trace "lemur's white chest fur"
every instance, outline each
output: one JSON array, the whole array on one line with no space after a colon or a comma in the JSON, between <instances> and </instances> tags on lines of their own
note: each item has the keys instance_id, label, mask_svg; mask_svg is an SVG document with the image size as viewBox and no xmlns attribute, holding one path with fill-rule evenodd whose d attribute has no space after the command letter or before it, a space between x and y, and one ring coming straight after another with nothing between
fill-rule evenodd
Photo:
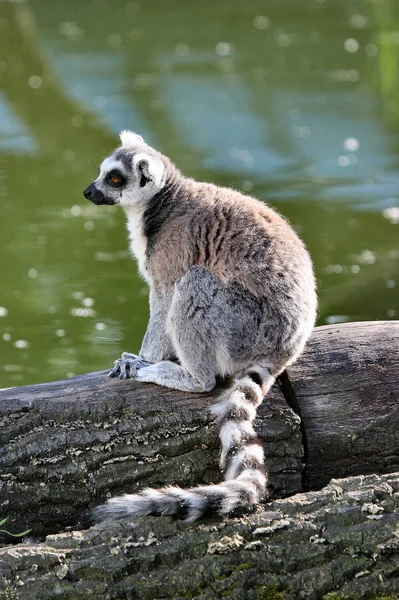
<instances>
[{"instance_id":1,"label":"lemur's white chest fur","mask_svg":"<svg viewBox=\"0 0 399 600\"><path fill-rule=\"evenodd\" d=\"M143 224L142 222L143 210L138 207L134 206L124 210L128 219L127 226L129 232L130 246L130 250L136 259L137 261L139 271L141 275L147 282L150 286L152 279L146 267L146 254L147 238L143 232Z\"/></svg>"}]
</instances>

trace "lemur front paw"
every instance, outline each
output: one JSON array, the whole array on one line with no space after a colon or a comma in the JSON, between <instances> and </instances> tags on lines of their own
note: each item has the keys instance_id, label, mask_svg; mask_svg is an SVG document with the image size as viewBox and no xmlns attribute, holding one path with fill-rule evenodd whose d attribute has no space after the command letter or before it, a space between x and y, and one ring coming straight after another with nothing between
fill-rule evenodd
<instances>
[{"instance_id":1,"label":"lemur front paw","mask_svg":"<svg viewBox=\"0 0 399 600\"><path fill-rule=\"evenodd\" d=\"M109 373L109 377L115 377L117 376L121 379L135 378L138 370L151 364L147 361L136 355L127 352L123 352L121 358L115 361L114 366Z\"/></svg>"}]
</instances>

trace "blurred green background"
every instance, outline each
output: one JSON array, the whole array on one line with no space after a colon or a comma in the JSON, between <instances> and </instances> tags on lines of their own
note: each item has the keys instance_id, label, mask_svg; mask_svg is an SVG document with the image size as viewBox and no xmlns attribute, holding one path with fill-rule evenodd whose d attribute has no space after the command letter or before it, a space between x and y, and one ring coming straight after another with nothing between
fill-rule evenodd
<instances>
[{"instance_id":1,"label":"blurred green background","mask_svg":"<svg viewBox=\"0 0 399 600\"><path fill-rule=\"evenodd\" d=\"M290 220L307 244L315 263L320 295L319 324L356 320L397 318L399 307L399 94L399 3L394 0L185 0L112 1L100 0L34 0L25 2L0 1L0 195L1 205L0 386L40 382L109 367L123 350L137 351L146 327L148 292L128 254L124 215L113 207L95 207L83 199L82 191L95 176L101 161L117 143L117 134L121 128L132 128L175 161L185 174L243 190L269 202Z\"/></svg>"}]
</instances>

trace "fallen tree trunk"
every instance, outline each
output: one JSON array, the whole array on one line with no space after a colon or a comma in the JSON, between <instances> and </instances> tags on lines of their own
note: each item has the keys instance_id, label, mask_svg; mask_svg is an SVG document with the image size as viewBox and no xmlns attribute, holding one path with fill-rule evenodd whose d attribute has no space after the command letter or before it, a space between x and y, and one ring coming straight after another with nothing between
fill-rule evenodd
<instances>
[{"instance_id":1,"label":"fallen tree trunk","mask_svg":"<svg viewBox=\"0 0 399 600\"><path fill-rule=\"evenodd\" d=\"M399 321L382 322L362 322L320 327L316 328L305 351L296 364L288 370L302 417L306 438L305 477L307 489L317 489L327 484L332 477L344 477L351 474L384 473L399 470Z\"/></svg>"},{"instance_id":2,"label":"fallen tree trunk","mask_svg":"<svg viewBox=\"0 0 399 600\"><path fill-rule=\"evenodd\" d=\"M9 516L8 529L32 528L35 535L51 533L77 523L83 513L109 495L131 492L146 486L159 487L168 483L191 486L201 482L216 482L220 480L218 465L219 444L216 426L208 412L207 405L216 395L185 394L152 385L109 379L105 371L77 377L64 381L0 391L1 449L0 466L1 478L0 501L3 513ZM288 495L300 490L303 452L299 418L287 405L281 393L276 388L260 411L261 432L269 459L274 496Z\"/></svg>"},{"instance_id":3,"label":"fallen tree trunk","mask_svg":"<svg viewBox=\"0 0 399 600\"><path fill-rule=\"evenodd\" d=\"M224 597L239 600L291 600L301 598L330 600L363 598L398 599L399 589L399 473L390 475L358 477L334 481L322 490L275 501L249 517L191 525L165 518L139 518L134 524L113 522L94 527L87 531L66 533L49 536L44 544L22 545L0 549L0 572L4 578L1 598L24 600L82 599L99 600L127 599L146 600L195 598L199 600L217 600Z\"/></svg>"},{"instance_id":4,"label":"fallen tree trunk","mask_svg":"<svg viewBox=\"0 0 399 600\"><path fill-rule=\"evenodd\" d=\"M221 389L209 394L186 394L151 385L108 379L105 371L76 377L65 381L0 390L0 465L1 479L0 498L1 514L9 516L8 528L15 531L32 528L35 535L53 533L75 524L86 509L102 501L106 496L135 491L147 485L158 487L171 482L186 486L219 480L217 429L205 407ZM334 476L399 470L399 322L374 322L322 327L316 329L303 356L282 380L282 393L277 387L267 396L255 425L264 443L270 475L272 497L286 496L306 489L318 489Z\"/></svg>"},{"instance_id":5,"label":"fallen tree trunk","mask_svg":"<svg viewBox=\"0 0 399 600\"><path fill-rule=\"evenodd\" d=\"M191 598L210 600L219 598L292 600L298 596L317 600L332 591L349 598L368 598L373 594L385 594L384 598L396 597L399 592L399 473L340 479L319 491L311 491L271 502L248 517L188 525L165 518L136 519L135 523L106 523L88 530L49 535L44 543L0 548L0 598L43 600L55 598L136 599ZM11 516L7 528L14 531L32 527L35 535L58 531L76 523L82 511L106 497L150 485L159 486L169 482L186 485L219 480L217 430L205 407L219 393L190 396L155 386L110 380L103 371L63 381L0 391L1 481L0 498L3 514ZM317 328L302 358L283 377L262 406L255 425L265 445L273 496L284 496L311 487L318 488L335 475L399 470L399 322L361 323Z\"/></svg>"}]
</instances>

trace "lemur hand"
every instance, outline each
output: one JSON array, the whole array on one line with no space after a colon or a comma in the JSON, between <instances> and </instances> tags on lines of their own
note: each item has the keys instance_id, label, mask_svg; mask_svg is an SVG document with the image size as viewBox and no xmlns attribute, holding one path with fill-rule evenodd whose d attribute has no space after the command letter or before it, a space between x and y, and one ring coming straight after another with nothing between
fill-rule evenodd
<instances>
[{"instance_id":1,"label":"lemur hand","mask_svg":"<svg viewBox=\"0 0 399 600\"><path fill-rule=\"evenodd\" d=\"M126 379L130 378L134 379L137 373L137 371L143 367L149 366L151 363L134 354L123 352L121 358L116 360L112 369L109 373L109 377L114 377L119 376L120 379Z\"/></svg>"}]
</instances>

